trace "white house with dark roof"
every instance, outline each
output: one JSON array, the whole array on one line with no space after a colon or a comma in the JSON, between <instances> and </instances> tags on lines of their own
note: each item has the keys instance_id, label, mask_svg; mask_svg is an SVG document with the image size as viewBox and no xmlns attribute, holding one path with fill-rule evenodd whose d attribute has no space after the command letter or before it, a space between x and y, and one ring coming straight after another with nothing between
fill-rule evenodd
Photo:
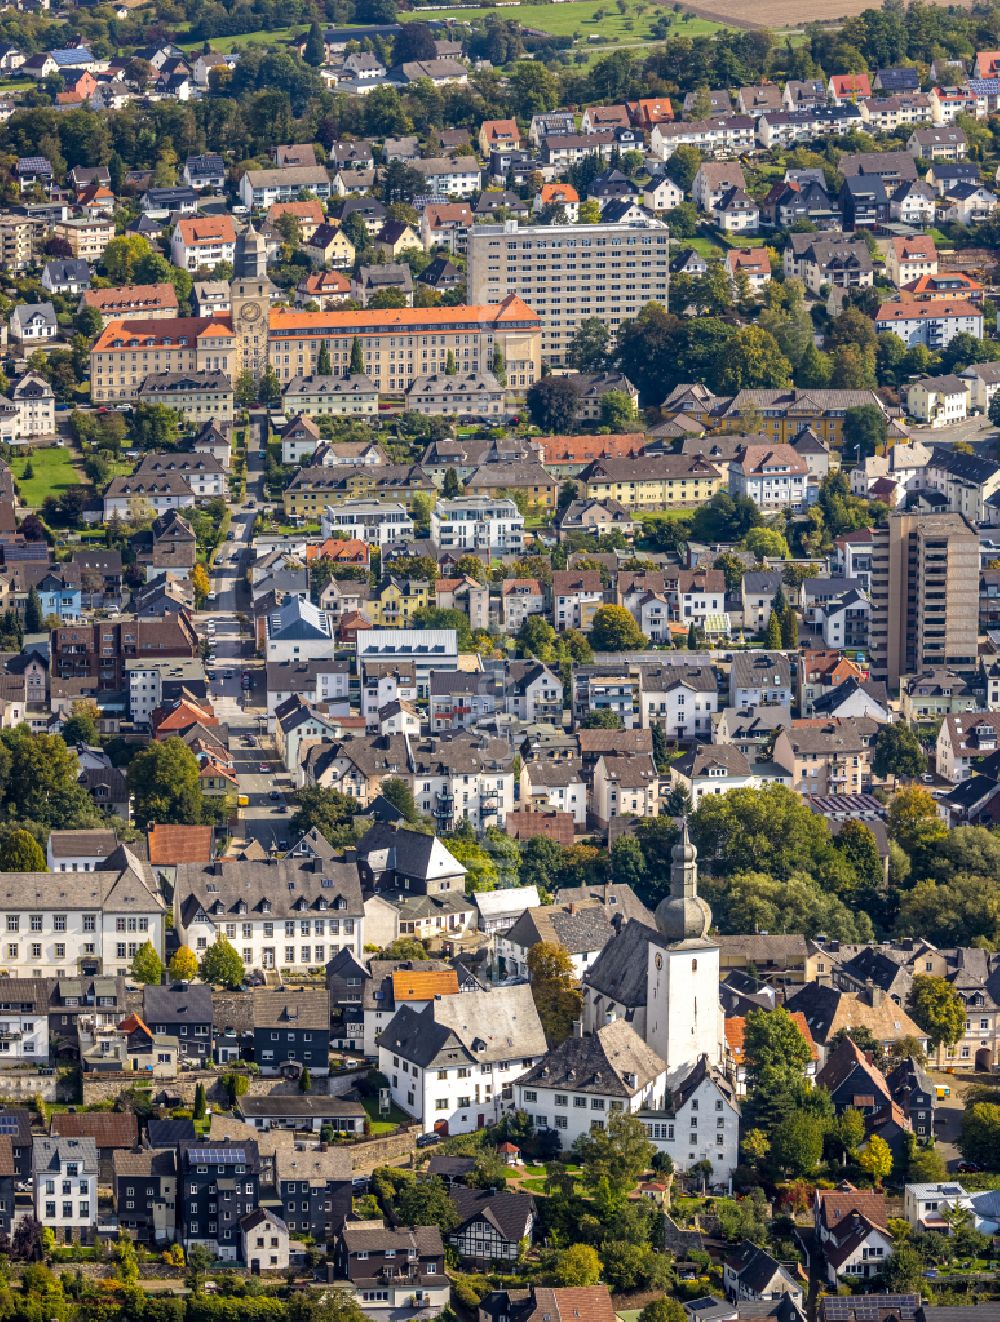
<instances>
[{"instance_id":1,"label":"white house with dark roof","mask_svg":"<svg viewBox=\"0 0 1000 1322\"><path fill-rule=\"evenodd\" d=\"M514 1107L514 1082L546 1053L545 1038L528 984L521 984L433 999L418 1013L404 1003L378 1039L379 1069L389 1081L392 1100L416 1120L424 1133L458 1134L496 1123L502 1113Z\"/></svg>"},{"instance_id":2,"label":"white house with dark roof","mask_svg":"<svg viewBox=\"0 0 1000 1322\"><path fill-rule=\"evenodd\" d=\"M614 1019L587 1035L571 1036L550 1051L535 1067L524 1074L515 1086L517 1109L531 1115L536 1131L555 1130L564 1150L597 1125L604 1128L614 1112L636 1113L644 1109L658 1109L663 1106L666 1090L666 1065L625 1019Z\"/></svg>"},{"instance_id":3,"label":"white house with dark roof","mask_svg":"<svg viewBox=\"0 0 1000 1322\"><path fill-rule=\"evenodd\" d=\"M104 973L125 975L139 947L148 940L162 954L165 906L148 863L140 861L126 846L118 846L96 871L65 873L3 873L0 877L0 914L3 964L12 976L41 977Z\"/></svg>"},{"instance_id":4,"label":"white house with dark roof","mask_svg":"<svg viewBox=\"0 0 1000 1322\"><path fill-rule=\"evenodd\" d=\"M331 861L320 857L289 857L279 860L179 864L175 878L174 920L181 941L200 955L222 935L235 947L247 969L312 968L325 963L345 947L359 955L363 949L364 910L356 864Z\"/></svg>"}]
</instances>

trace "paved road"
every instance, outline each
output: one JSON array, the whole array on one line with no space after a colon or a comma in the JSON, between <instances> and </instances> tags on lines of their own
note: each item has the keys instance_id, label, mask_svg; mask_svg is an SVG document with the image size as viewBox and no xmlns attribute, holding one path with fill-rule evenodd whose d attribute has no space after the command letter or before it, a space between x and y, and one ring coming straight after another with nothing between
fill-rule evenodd
<instances>
[{"instance_id":1,"label":"paved road","mask_svg":"<svg viewBox=\"0 0 1000 1322\"><path fill-rule=\"evenodd\" d=\"M250 595L244 577L256 513L263 501L264 446L267 428L266 414L252 415L246 501L233 508L230 536L220 549L210 578L214 597L209 610L198 614L199 633L213 640L208 668L213 702L219 718L229 727L231 747L241 795L250 798L249 806L241 810L240 832L247 841L254 837L268 850L286 845L289 811L284 797L291 789L291 779L277 763L272 740L266 734L265 692L263 666L254 657L253 642L237 616L249 611ZM244 672L252 675L252 689L246 693L241 685Z\"/></svg>"}]
</instances>

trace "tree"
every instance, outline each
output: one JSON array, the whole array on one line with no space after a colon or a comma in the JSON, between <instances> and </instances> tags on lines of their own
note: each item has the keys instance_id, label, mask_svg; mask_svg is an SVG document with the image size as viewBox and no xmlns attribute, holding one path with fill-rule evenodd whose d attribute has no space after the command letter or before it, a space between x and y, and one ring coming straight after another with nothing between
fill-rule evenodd
<instances>
[{"instance_id":1,"label":"tree","mask_svg":"<svg viewBox=\"0 0 1000 1322\"><path fill-rule=\"evenodd\" d=\"M855 463L859 464L865 459L874 455L884 449L887 437L887 419L882 409L873 403L849 408L844 415L843 432L845 454L853 457Z\"/></svg>"},{"instance_id":2,"label":"tree","mask_svg":"<svg viewBox=\"0 0 1000 1322\"><path fill-rule=\"evenodd\" d=\"M940 1045L951 1046L958 1042L963 1035L966 1019L965 1003L952 984L943 978L924 974L916 974L913 979L906 1006L913 1019L927 1035L930 1048L935 1051Z\"/></svg>"},{"instance_id":3,"label":"tree","mask_svg":"<svg viewBox=\"0 0 1000 1322\"><path fill-rule=\"evenodd\" d=\"M36 839L26 830L15 827L4 827L0 832L0 872L44 872L48 870L44 853Z\"/></svg>"},{"instance_id":4,"label":"tree","mask_svg":"<svg viewBox=\"0 0 1000 1322\"><path fill-rule=\"evenodd\" d=\"M582 1011L582 996L579 984L574 974L570 956L562 946L546 942L537 942L529 949L527 962L528 974L535 1006L549 1045L554 1046L569 1036Z\"/></svg>"},{"instance_id":5,"label":"tree","mask_svg":"<svg viewBox=\"0 0 1000 1322\"><path fill-rule=\"evenodd\" d=\"M655 1149L649 1140L644 1126L638 1117L627 1112L613 1112L608 1120L606 1127L596 1128L578 1137L573 1146L573 1152L582 1167L583 1184L591 1194L610 1199L612 1204L620 1205L652 1162Z\"/></svg>"},{"instance_id":6,"label":"tree","mask_svg":"<svg viewBox=\"0 0 1000 1322\"><path fill-rule=\"evenodd\" d=\"M773 1133L771 1158L776 1167L787 1175L802 1176L811 1174L818 1165L822 1156L826 1125L823 1119L806 1111L794 1110L778 1123Z\"/></svg>"},{"instance_id":7,"label":"tree","mask_svg":"<svg viewBox=\"0 0 1000 1322\"><path fill-rule=\"evenodd\" d=\"M454 467L449 466L445 472L443 483L442 492L443 496L447 499L454 499L460 494L460 482L457 471Z\"/></svg>"},{"instance_id":8,"label":"tree","mask_svg":"<svg viewBox=\"0 0 1000 1322\"><path fill-rule=\"evenodd\" d=\"M454 1204L448 1195L444 1182L439 1177L404 1183L396 1197L395 1211L399 1223L406 1225L437 1225L445 1235L458 1224L459 1215Z\"/></svg>"},{"instance_id":9,"label":"tree","mask_svg":"<svg viewBox=\"0 0 1000 1322\"><path fill-rule=\"evenodd\" d=\"M631 614L625 607L613 605L603 605L594 612L590 637L592 647L598 652L616 652L641 650L647 646L647 639Z\"/></svg>"},{"instance_id":10,"label":"tree","mask_svg":"<svg viewBox=\"0 0 1000 1322\"><path fill-rule=\"evenodd\" d=\"M781 621L775 610L771 609L767 627L767 646L769 650L776 651L780 651L783 646Z\"/></svg>"},{"instance_id":11,"label":"tree","mask_svg":"<svg viewBox=\"0 0 1000 1322\"><path fill-rule=\"evenodd\" d=\"M591 1245L579 1243L570 1246L560 1252L555 1265L554 1274L557 1285L565 1288L594 1286L600 1281L603 1268L596 1249Z\"/></svg>"},{"instance_id":12,"label":"tree","mask_svg":"<svg viewBox=\"0 0 1000 1322\"><path fill-rule=\"evenodd\" d=\"M907 1181L917 1183L935 1183L947 1178L947 1166L941 1154L935 1148L915 1148L910 1155L906 1172Z\"/></svg>"},{"instance_id":13,"label":"tree","mask_svg":"<svg viewBox=\"0 0 1000 1322\"><path fill-rule=\"evenodd\" d=\"M423 960L427 958L428 953L426 945L417 938L407 936L397 938L382 950L382 958L389 960Z\"/></svg>"},{"instance_id":14,"label":"tree","mask_svg":"<svg viewBox=\"0 0 1000 1322\"><path fill-rule=\"evenodd\" d=\"M910 1243L902 1242L895 1245L894 1250L880 1274L878 1283L881 1290L891 1294L905 1294L924 1288L924 1263L917 1251Z\"/></svg>"},{"instance_id":15,"label":"tree","mask_svg":"<svg viewBox=\"0 0 1000 1322\"><path fill-rule=\"evenodd\" d=\"M738 328L719 356L716 375L717 387L722 393L736 393L743 389L779 387L789 384L791 379L791 365L772 334L757 324Z\"/></svg>"},{"instance_id":16,"label":"tree","mask_svg":"<svg viewBox=\"0 0 1000 1322\"><path fill-rule=\"evenodd\" d=\"M203 1084L199 1082L196 1086L193 1108L193 1118L196 1120L204 1120L207 1112L207 1100L205 1088Z\"/></svg>"},{"instance_id":17,"label":"tree","mask_svg":"<svg viewBox=\"0 0 1000 1322\"><path fill-rule=\"evenodd\" d=\"M179 738L172 737L150 744L133 758L127 773L128 789L135 799L134 820L143 828L152 823L169 824L198 824L204 820L204 799L200 783L198 762L192 750Z\"/></svg>"},{"instance_id":18,"label":"tree","mask_svg":"<svg viewBox=\"0 0 1000 1322\"><path fill-rule=\"evenodd\" d=\"M782 647L787 650L797 650L799 641L798 616L794 607L789 604L783 614L781 622Z\"/></svg>"},{"instance_id":19,"label":"tree","mask_svg":"<svg viewBox=\"0 0 1000 1322\"><path fill-rule=\"evenodd\" d=\"M150 985L158 985L162 982L163 964L158 953L151 942L147 940L138 948L131 965L131 976L138 982Z\"/></svg>"},{"instance_id":20,"label":"tree","mask_svg":"<svg viewBox=\"0 0 1000 1322\"><path fill-rule=\"evenodd\" d=\"M587 729L623 729L622 721L620 716L610 708L602 708L589 710L581 722L581 727Z\"/></svg>"},{"instance_id":21,"label":"tree","mask_svg":"<svg viewBox=\"0 0 1000 1322\"><path fill-rule=\"evenodd\" d=\"M579 402L576 390L567 376L543 376L528 389L526 399L529 415L534 425L545 432L560 434L569 431L575 422Z\"/></svg>"},{"instance_id":22,"label":"tree","mask_svg":"<svg viewBox=\"0 0 1000 1322\"><path fill-rule=\"evenodd\" d=\"M303 1067L299 1080L299 1091L305 1094L310 1092L312 1087L311 1074L307 1065Z\"/></svg>"},{"instance_id":23,"label":"tree","mask_svg":"<svg viewBox=\"0 0 1000 1322\"><path fill-rule=\"evenodd\" d=\"M351 375L364 374L366 370L365 360L363 348L361 341L358 337L354 337L351 344L350 363L349 370Z\"/></svg>"},{"instance_id":24,"label":"tree","mask_svg":"<svg viewBox=\"0 0 1000 1322\"><path fill-rule=\"evenodd\" d=\"M603 371L607 367L609 359L610 333L603 319L599 317L588 317L581 320L567 350L566 359L568 366L579 372L591 373Z\"/></svg>"},{"instance_id":25,"label":"tree","mask_svg":"<svg viewBox=\"0 0 1000 1322\"><path fill-rule=\"evenodd\" d=\"M204 564L198 563L191 569L190 579L194 593L197 607L202 607L207 600L211 589L209 576Z\"/></svg>"},{"instance_id":26,"label":"tree","mask_svg":"<svg viewBox=\"0 0 1000 1322\"><path fill-rule=\"evenodd\" d=\"M1000 1104L979 1100L968 1103L964 1112L958 1146L963 1158L990 1170L1000 1169Z\"/></svg>"},{"instance_id":27,"label":"tree","mask_svg":"<svg viewBox=\"0 0 1000 1322\"><path fill-rule=\"evenodd\" d=\"M50 829L66 829L92 827L99 823L100 818L87 791L78 783L79 763L60 736L49 734L31 734L24 725L14 729L0 731L0 792L7 819Z\"/></svg>"},{"instance_id":28,"label":"tree","mask_svg":"<svg viewBox=\"0 0 1000 1322\"><path fill-rule=\"evenodd\" d=\"M245 980L245 968L243 962L236 950L225 937L219 934L212 945L208 947L201 960L200 973L204 981L223 986L231 990L238 990Z\"/></svg>"},{"instance_id":29,"label":"tree","mask_svg":"<svg viewBox=\"0 0 1000 1322\"><path fill-rule=\"evenodd\" d=\"M95 702L82 700L74 703L71 715L64 721L60 731L61 736L68 747L75 748L79 745L99 746L100 738L98 723L101 714Z\"/></svg>"},{"instance_id":30,"label":"tree","mask_svg":"<svg viewBox=\"0 0 1000 1322\"><path fill-rule=\"evenodd\" d=\"M878 1135L873 1135L858 1155L858 1162L861 1167L872 1179L877 1188L881 1188L884 1181L891 1173L893 1166L892 1152L887 1142Z\"/></svg>"},{"instance_id":31,"label":"tree","mask_svg":"<svg viewBox=\"0 0 1000 1322\"><path fill-rule=\"evenodd\" d=\"M419 821L419 813L417 809L412 790L408 782L399 777L388 777L381 782L379 790L380 794L396 807L407 823L415 823Z\"/></svg>"},{"instance_id":32,"label":"tree","mask_svg":"<svg viewBox=\"0 0 1000 1322\"><path fill-rule=\"evenodd\" d=\"M118 1278L123 1284L133 1285L138 1281L139 1275L138 1259L134 1243L124 1230L120 1230L118 1238L115 1245L116 1267Z\"/></svg>"},{"instance_id":33,"label":"tree","mask_svg":"<svg viewBox=\"0 0 1000 1322\"><path fill-rule=\"evenodd\" d=\"M35 586L32 586L29 591L25 607L24 624L27 633L38 633L42 627L42 609L39 595Z\"/></svg>"},{"instance_id":34,"label":"tree","mask_svg":"<svg viewBox=\"0 0 1000 1322\"><path fill-rule=\"evenodd\" d=\"M613 432L619 433L625 431L637 422L637 411L632 397L625 390L608 390L600 398L601 419L602 425L609 427Z\"/></svg>"},{"instance_id":35,"label":"tree","mask_svg":"<svg viewBox=\"0 0 1000 1322\"><path fill-rule=\"evenodd\" d=\"M314 20L311 25L303 49L303 61L308 65L314 68L319 68L324 64L326 56L325 46L319 22Z\"/></svg>"},{"instance_id":36,"label":"tree","mask_svg":"<svg viewBox=\"0 0 1000 1322\"><path fill-rule=\"evenodd\" d=\"M846 1156L850 1156L854 1154L860 1145L864 1142L865 1134L864 1115L854 1107L847 1107L838 1118L835 1127L835 1135L837 1140Z\"/></svg>"},{"instance_id":37,"label":"tree","mask_svg":"<svg viewBox=\"0 0 1000 1322\"><path fill-rule=\"evenodd\" d=\"M169 975L172 981L178 983L189 982L197 976L198 970L198 962L196 956L189 946L181 945L171 959L169 966Z\"/></svg>"},{"instance_id":38,"label":"tree","mask_svg":"<svg viewBox=\"0 0 1000 1322\"><path fill-rule=\"evenodd\" d=\"M766 527L755 527L748 532L743 539L744 546L749 550L760 560L767 558L776 558L785 559L789 558L789 550L787 542L783 535L775 529Z\"/></svg>"},{"instance_id":39,"label":"tree","mask_svg":"<svg viewBox=\"0 0 1000 1322\"><path fill-rule=\"evenodd\" d=\"M314 829L319 831L330 844L337 846L351 844L355 839L352 821L359 808L357 801L338 791L314 786L306 786L295 793L296 811L290 822L290 830L293 836L299 838Z\"/></svg>"},{"instance_id":40,"label":"tree","mask_svg":"<svg viewBox=\"0 0 1000 1322\"><path fill-rule=\"evenodd\" d=\"M777 1070L800 1079L811 1060L811 1051L799 1028L786 1009L778 1005L774 1010L752 1009L746 1016L744 1043L744 1058L748 1091L752 1091L761 1085L762 1080Z\"/></svg>"},{"instance_id":41,"label":"tree","mask_svg":"<svg viewBox=\"0 0 1000 1322\"><path fill-rule=\"evenodd\" d=\"M577 214L578 224L600 224L601 214L600 204L596 199L588 198L580 203Z\"/></svg>"},{"instance_id":42,"label":"tree","mask_svg":"<svg viewBox=\"0 0 1000 1322\"><path fill-rule=\"evenodd\" d=\"M875 740L872 759L872 770L881 779L901 776L916 777L926 772L927 760L919 741L911 727L902 721L894 723L881 725Z\"/></svg>"}]
</instances>

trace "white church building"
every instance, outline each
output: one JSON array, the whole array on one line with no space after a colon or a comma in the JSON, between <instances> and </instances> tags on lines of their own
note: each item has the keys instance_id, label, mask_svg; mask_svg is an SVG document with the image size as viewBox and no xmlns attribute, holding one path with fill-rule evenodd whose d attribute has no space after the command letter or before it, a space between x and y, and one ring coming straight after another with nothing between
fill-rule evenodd
<instances>
[{"instance_id":1,"label":"white church building","mask_svg":"<svg viewBox=\"0 0 1000 1322\"><path fill-rule=\"evenodd\" d=\"M632 918L606 946L585 975L582 1032L555 1047L515 1083L517 1106L533 1117L536 1128L557 1130L566 1149L580 1133L605 1124L615 1110L638 1114L656 1148L668 1152L679 1171L704 1160L712 1165L712 1183L728 1183L738 1162L740 1113L734 1089L721 1072L723 1021L719 998L720 951L710 936L711 910L697 892L697 853L683 824L681 839L672 852L671 893L655 910L656 929Z\"/></svg>"}]
</instances>

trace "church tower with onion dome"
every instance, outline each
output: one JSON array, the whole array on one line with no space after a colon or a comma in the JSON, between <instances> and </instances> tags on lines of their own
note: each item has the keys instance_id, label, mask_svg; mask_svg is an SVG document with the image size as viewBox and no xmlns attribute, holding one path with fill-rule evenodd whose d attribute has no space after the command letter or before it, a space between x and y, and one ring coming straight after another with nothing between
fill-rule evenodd
<instances>
[{"instance_id":1,"label":"church tower with onion dome","mask_svg":"<svg viewBox=\"0 0 1000 1322\"><path fill-rule=\"evenodd\" d=\"M671 892L658 906L655 915L658 939L648 941L647 954L646 1041L666 1062L668 1078L691 1069L703 1055L713 1067L722 1064L722 1026L719 995L720 975L720 950L709 935L712 915L708 903L697 894L697 850L689 837L686 818L682 823L681 834L671 853Z\"/></svg>"}]
</instances>

